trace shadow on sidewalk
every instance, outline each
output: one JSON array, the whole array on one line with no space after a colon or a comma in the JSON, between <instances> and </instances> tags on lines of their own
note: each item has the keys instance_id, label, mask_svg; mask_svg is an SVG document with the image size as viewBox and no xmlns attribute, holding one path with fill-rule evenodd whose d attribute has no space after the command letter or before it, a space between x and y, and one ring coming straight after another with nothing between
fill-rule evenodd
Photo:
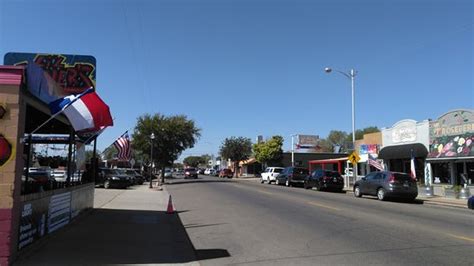
<instances>
[{"instance_id":1,"label":"shadow on sidewalk","mask_svg":"<svg viewBox=\"0 0 474 266\"><path fill-rule=\"evenodd\" d=\"M96 209L90 214L83 217L44 241L42 245L34 248L18 260L14 265L44 265L59 264L63 265L80 264L146 264L169 263L185 263L200 260L230 257L229 251L222 249L213 249L195 250L178 215L155 211L115 210L111 209Z\"/></svg>"}]
</instances>

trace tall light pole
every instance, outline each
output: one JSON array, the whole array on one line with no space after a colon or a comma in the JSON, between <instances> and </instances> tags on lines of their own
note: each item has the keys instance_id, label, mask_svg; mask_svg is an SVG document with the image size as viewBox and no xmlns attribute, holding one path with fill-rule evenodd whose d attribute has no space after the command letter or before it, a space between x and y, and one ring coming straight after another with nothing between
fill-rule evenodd
<instances>
[{"instance_id":1,"label":"tall light pole","mask_svg":"<svg viewBox=\"0 0 474 266\"><path fill-rule=\"evenodd\" d=\"M153 141L155 138L155 137L154 133L151 133L150 138L151 145L150 158L150 179L149 188L152 188L153 170Z\"/></svg>"},{"instance_id":2,"label":"tall light pole","mask_svg":"<svg viewBox=\"0 0 474 266\"><path fill-rule=\"evenodd\" d=\"M344 72L339 70L334 70L337 72L343 75L349 79L351 80L351 84L352 102L352 136L353 148L355 152L355 92L354 94L355 86L355 77L357 73L358 72L353 69L351 69L349 73ZM355 182L357 178L358 168L357 163L356 163L353 168L353 174L354 180ZM325 71L327 73L331 73L332 69L326 66Z\"/></svg>"},{"instance_id":3,"label":"tall light pole","mask_svg":"<svg viewBox=\"0 0 474 266\"><path fill-rule=\"evenodd\" d=\"M291 137L291 164L293 168L295 166L294 153L294 137L298 135L296 134L292 134Z\"/></svg>"}]
</instances>

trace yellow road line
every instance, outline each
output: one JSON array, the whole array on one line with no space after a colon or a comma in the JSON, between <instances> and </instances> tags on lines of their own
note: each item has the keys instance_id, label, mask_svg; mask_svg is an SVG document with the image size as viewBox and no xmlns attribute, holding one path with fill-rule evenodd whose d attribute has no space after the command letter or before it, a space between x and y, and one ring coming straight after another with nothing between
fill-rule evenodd
<instances>
[{"instance_id":1,"label":"yellow road line","mask_svg":"<svg viewBox=\"0 0 474 266\"><path fill-rule=\"evenodd\" d=\"M257 192L264 193L264 194L273 195L273 193L261 190L257 190Z\"/></svg>"},{"instance_id":2,"label":"yellow road line","mask_svg":"<svg viewBox=\"0 0 474 266\"><path fill-rule=\"evenodd\" d=\"M308 204L320 207L329 209L339 211L342 209L335 208L327 205L325 205L314 202L311 201L307 202Z\"/></svg>"},{"instance_id":3,"label":"yellow road line","mask_svg":"<svg viewBox=\"0 0 474 266\"><path fill-rule=\"evenodd\" d=\"M460 236L449 234L446 235L459 239L470 241L474 242L474 239L466 237Z\"/></svg>"}]
</instances>

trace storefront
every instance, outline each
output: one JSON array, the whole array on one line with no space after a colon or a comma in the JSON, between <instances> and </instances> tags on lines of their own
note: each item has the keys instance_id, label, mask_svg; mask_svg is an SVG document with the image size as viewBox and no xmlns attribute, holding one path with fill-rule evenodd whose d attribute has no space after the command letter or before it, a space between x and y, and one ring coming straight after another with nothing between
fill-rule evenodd
<instances>
[{"instance_id":1,"label":"storefront","mask_svg":"<svg viewBox=\"0 0 474 266\"><path fill-rule=\"evenodd\" d=\"M379 159L383 159L386 166L387 170L408 173L410 173L410 163L412 158L414 156L416 176L421 183L424 183L424 176L425 161L428 154L429 146L429 121L425 120L421 122L416 122L415 120L405 119L396 123L390 128L382 128L382 142L383 146L379 153Z\"/></svg>"},{"instance_id":2,"label":"storefront","mask_svg":"<svg viewBox=\"0 0 474 266\"><path fill-rule=\"evenodd\" d=\"M356 149L360 157L358 168L358 175L364 176L373 171L377 171L376 167L375 167L369 163L369 155L373 160L377 160L379 156L379 152L382 145L382 132L373 132L375 133L364 134L363 139L356 141Z\"/></svg>"},{"instance_id":3,"label":"storefront","mask_svg":"<svg viewBox=\"0 0 474 266\"><path fill-rule=\"evenodd\" d=\"M432 173L431 183L435 186L451 185L474 186L474 110L464 109L460 109L451 111L443 115L437 120L430 123L430 147L427 162L430 164Z\"/></svg>"}]
</instances>

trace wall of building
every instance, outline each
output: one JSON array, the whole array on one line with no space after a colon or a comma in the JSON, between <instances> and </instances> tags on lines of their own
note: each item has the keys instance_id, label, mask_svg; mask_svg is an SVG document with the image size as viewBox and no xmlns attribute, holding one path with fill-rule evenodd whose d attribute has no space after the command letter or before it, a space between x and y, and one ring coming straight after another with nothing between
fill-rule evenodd
<instances>
[{"instance_id":1,"label":"wall of building","mask_svg":"<svg viewBox=\"0 0 474 266\"><path fill-rule=\"evenodd\" d=\"M20 136L24 131L24 123L25 105L21 96L20 87L23 75L23 69L18 67L0 67L0 104L6 111L4 115L0 120L0 187L0 265L6 265L10 264L16 251L19 214L19 199L21 191L21 178L16 177L21 177L23 166L23 159L22 157L23 145L20 141Z\"/></svg>"},{"instance_id":2,"label":"wall of building","mask_svg":"<svg viewBox=\"0 0 474 266\"><path fill-rule=\"evenodd\" d=\"M348 154L334 153L294 153L295 162L295 166L298 166L302 167L307 168L309 167L309 161L312 160L335 159L334 158L348 157ZM291 162L292 156L291 152L284 152L283 155L282 162L282 166L285 167L291 166L292 162L292 160Z\"/></svg>"}]
</instances>

